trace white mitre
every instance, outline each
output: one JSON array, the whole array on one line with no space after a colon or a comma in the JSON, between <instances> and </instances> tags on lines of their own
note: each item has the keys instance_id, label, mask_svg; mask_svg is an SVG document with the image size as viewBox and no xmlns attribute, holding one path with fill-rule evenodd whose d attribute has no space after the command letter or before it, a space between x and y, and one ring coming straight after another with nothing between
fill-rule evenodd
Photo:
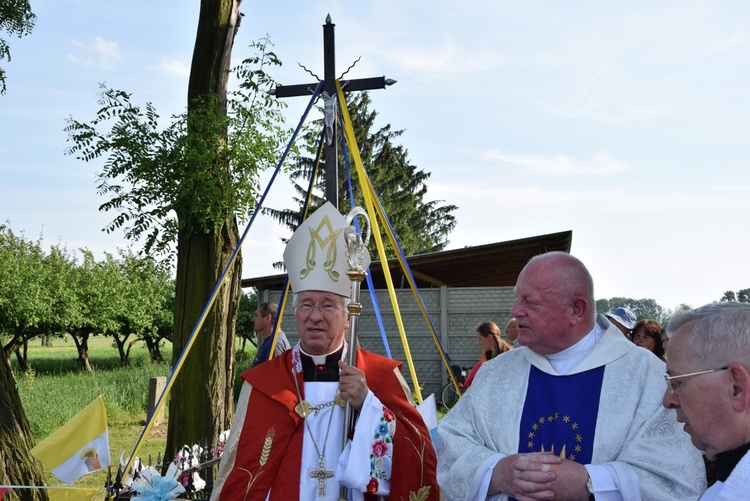
<instances>
[{"instance_id":1,"label":"white mitre","mask_svg":"<svg viewBox=\"0 0 750 501\"><path fill-rule=\"evenodd\" d=\"M347 275L348 264L345 231L347 224L346 219L329 201L312 214L301 224L288 241L283 257L293 293L311 290L331 292L346 297L351 296L351 281ZM370 257L365 247L360 263L365 271L370 265Z\"/></svg>"}]
</instances>

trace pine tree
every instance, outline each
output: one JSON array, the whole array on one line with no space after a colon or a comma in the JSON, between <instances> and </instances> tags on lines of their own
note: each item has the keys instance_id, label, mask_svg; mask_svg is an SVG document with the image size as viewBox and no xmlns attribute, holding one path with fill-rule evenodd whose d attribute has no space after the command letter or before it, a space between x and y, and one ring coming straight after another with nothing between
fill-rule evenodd
<instances>
[{"instance_id":1,"label":"pine tree","mask_svg":"<svg viewBox=\"0 0 750 501\"><path fill-rule=\"evenodd\" d=\"M449 244L448 235L455 228L456 220L452 213L458 208L454 205L443 205L441 200L427 200L427 181L431 174L418 168L409 161L407 148L394 142L403 134L403 130L393 130L390 124L377 129L375 123L378 113L371 109L370 93L362 92L355 95L349 95L348 108L364 168L391 224L405 255L413 255L441 251ZM307 133L305 150L310 156L297 158L294 167L290 173L297 195L293 198L298 207L290 209L265 209L265 213L272 215L276 220L293 230L297 227L306 195L310 177L315 167L320 137L318 132L322 126L322 119L319 127L313 127L314 132ZM338 176L339 210L345 214L351 205L346 180L346 167L343 161L343 150L339 148ZM325 181L322 173L325 169L320 165L309 213L324 203L323 196ZM365 207L351 153L347 151L356 205ZM372 257L377 256L375 239L371 239L369 251ZM387 246L387 257L395 257L395 250ZM387 241L384 225L380 224L383 240Z\"/></svg>"}]
</instances>

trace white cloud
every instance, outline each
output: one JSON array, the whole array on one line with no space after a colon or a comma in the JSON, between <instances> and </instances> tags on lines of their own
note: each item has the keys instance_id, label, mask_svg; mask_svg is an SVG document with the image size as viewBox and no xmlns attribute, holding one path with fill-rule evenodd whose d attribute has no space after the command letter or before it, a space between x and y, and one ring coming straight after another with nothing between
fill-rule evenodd
<instances>
[{"instance_id":1,"label":"white cloud","mask_svg":"<svg viewBox=\"0 0 750 501\"><path fill-rule=\"evenodd\" d=\"M159 64L158 69L163 72L169 74L183 76L189 76L190 72L190 67L182 62L174 59L168 58L163 58Z\"/></svg>"},{"instance_id":2,"label":"white cloud","mask_svg":"<svg viewBox=\"0 0 750 501\"><path fill-rule=\"evenodd\" d=\"M75 64L87 66L97 65L105 69L110 70L115 69L115 62L122 59L119 44L115 42L108 41L98 36L96 36L91 44L87 44L78 40L70 39L70 44L80 50L76 53L70 53L66 54L66 59Z\"/></svg>"},{"instance_id":3,"label":"white cloud","mask_svg":"<svg viewBox=\"0 0 750 501\"><path fill-rule=\"evenodd\" d=\"M403 72L410 74L417 74L426 73L443 78L453 75L460 75L468 73L476 73L490 70L504 63L504 57L487 50L480 52L460 47L450 41L446 41L439 45L434 45L408 48L401 47L396 50L381 51L380 55L391 64L401 68Z\"/></svg>"},{"instance_id":4,"label":"white cloud","mask_svg":"<svg viewBox=\"0 0 750 501\"><path fill-rule=\"evenodd\" d=\"M614 158L608 151L597 153L589 160L578 160L570 156L561 154L552 156L534 155L511 155L498 150L490 150L483 155L489 160L513 164L524 168L526 172L537 174L560 176L578 175L587 176L607 176L620 172L628 170L627 164Z\"/></svg>"}]
</instances>

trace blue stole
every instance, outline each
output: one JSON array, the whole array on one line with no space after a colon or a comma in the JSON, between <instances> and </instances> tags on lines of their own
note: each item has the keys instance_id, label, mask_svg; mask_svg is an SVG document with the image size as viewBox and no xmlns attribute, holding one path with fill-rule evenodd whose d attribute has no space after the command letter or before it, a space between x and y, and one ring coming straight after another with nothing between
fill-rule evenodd
<instances>
[{"instance_id":1,"label":"blue stole","mask_svg":"<svg viewBox=\"0 0 750 501\"><path fill-rule=\"evenodd\" d=\"M582 464L590 464L592 458L594 438L604 371L604 366L573 375L554 376L545 373L531 365L526 397L519 430L519 453L546 451Z\"/></svg>"}]
</instances>

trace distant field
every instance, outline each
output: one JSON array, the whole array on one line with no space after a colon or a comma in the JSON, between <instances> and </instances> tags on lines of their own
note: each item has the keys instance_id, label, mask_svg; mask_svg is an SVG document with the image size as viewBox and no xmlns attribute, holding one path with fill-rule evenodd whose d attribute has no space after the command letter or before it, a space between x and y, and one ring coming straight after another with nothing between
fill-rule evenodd
<instances>
[{"instance_id":1,"label":"distant field","mask_svg":"<svg viewBox=\"0 0 750 501\"><path fill-rule=\"evenodd\" d=\"M107 413L112 461L112 473L114 477L121 452L127 458L132 452L145 426L149 378L170 375L171 344L162 347L161 351L167 362L153 363L149 360L148 351L143 343L138 343L131 351L129 366L121 366L118 352L111 339L95 336L89 340L89 359L95 373L87 374L77 366L77 352L72 339L52 338L52 346L42 347L39 340L29 345L28 358L30 370L24 373L18 370L14 356L13 364L24 409L36 441L40 441L59 428L98 396L102 395ZM145 463L150 456L155 463L158 455L163 455L166 444L166 424L152 429L138 454ZM101 471L82 478L74 483L75 487L99 487L104 485L107 472ZM248 345L253 352L238 356L238 371L242 371L254 355L254 346ZM47 481L49 485L64 485L48 472Z\"/></svg>"}]
</instances>

